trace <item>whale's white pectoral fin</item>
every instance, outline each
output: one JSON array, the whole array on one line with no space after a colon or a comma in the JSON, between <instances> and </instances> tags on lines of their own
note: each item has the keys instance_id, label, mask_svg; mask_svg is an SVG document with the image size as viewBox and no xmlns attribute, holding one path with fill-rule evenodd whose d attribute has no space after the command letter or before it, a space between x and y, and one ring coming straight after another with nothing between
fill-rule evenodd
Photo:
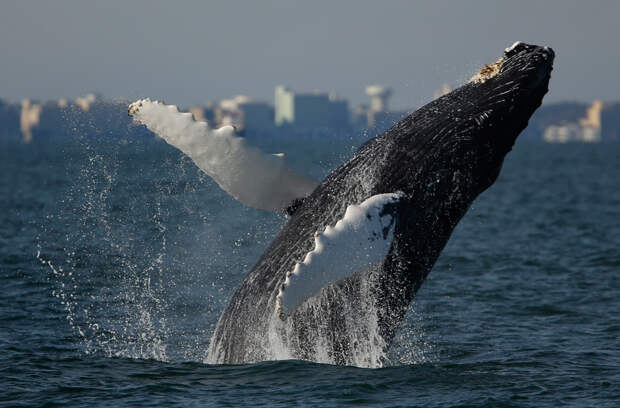
<instances>
[{"instance_id":1,"label":"whale's white pectoral fin","mask_svg":"<svg viewBox=\"0 0 620 408\"><path fill-rule=\"evenodd\" d=\"M312 178L298 173L289 167L283 154L265 154L258 149L247 144L246 140L235 135L233 126L226 126L214 130L209 128L207 123L195 121L191 113L179 112L176 106L164 104L147 98L131 103L128 112L135 122L140 123L191 158L197 166L217 182L220 187L242 203L252 207L273 211L285 209L294 199L304 197L310 194L319 183Z\"/></svg>"},{"instance_id":2,"label":"whale's white pectoral fin","mask_svg":"<svg viewBox=\"0 0 620 408\"><path fill-rule=\"evenodd\" d=\"M397 205L403 196L400 192L372 196L358 205L351 205L347 208L344 216L333 227L327 226L323 232L316 233L314 249L306 254L305 258L297 263L293 271L289 272L277 298L280 317L284 318L293 312L302 303L320 291L324 286L338 281L357 272L367 270L384 259L391 248L397 216Z\"/></svg>"}]
</instances>

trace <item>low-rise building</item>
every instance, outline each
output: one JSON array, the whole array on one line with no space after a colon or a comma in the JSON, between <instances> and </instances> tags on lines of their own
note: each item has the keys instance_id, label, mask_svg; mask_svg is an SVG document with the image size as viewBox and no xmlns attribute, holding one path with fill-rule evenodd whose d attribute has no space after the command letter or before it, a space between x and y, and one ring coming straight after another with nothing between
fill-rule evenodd
<instances>
[{"instance_id":1,"label":"low-rise building","mask_svg":"<svg viewBox=\"0 0 620 408\"><path fill-rule=\"evenodd\" d=\"M543 135L543 141L550 143L586 142L600 142L601 138L600 130L590 126L582 126L576 123L568 123L570 124L558 125L550 125L545 131Z\"/></svg>"},{"instance_id":2,"label":"low-rise building","mask_svg":"<svg viewBox=\"0 0 620 408\"><path fill-rule=\"evenodd\" d=\"M543 140L550 143L584 142L588 143L599 142L602 140L601 131L601 114L603 107L603 103L597 100L593 102L591 106L586 111L586 115L578 120L577 123L568 123L557 125L551 125L546 128L543 134Z\"/></svg>"}]
</instances>

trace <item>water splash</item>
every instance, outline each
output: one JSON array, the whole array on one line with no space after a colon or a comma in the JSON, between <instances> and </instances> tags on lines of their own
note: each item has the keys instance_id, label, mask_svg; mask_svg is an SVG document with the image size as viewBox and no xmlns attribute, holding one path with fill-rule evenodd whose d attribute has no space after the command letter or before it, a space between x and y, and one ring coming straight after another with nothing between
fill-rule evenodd
<instances>
[{"instance_id":1,"label":"water splash","mask_svg":"<svg viewBox=\"0 0 620 408\"><path fill-rule=\"evenodd\" d=\"M414 298L409 308L394 339L393 344L389 352L386 356L388 365L392 366L422 364L438 360L434 341L428 334L425 329L425 321L426 315L418 310L417 302Z\"/></svg>"},{"instance_id":2,"label":"water splash","mask_svg":"<svg viewBox=\"0 0 620 408\"><path fill-rule=\"evenodd\" d=\"M343 355L348 356L345 364L365 368L375 368L406 364L418 364L430 361L432 357L433 344L427 337L420 324L423 316L414 310L409 311L407 323L399 331L391 348L389 348L380 333L378 310L373 300L375 291L372 270L362 276L350 287L335 285L329 285L299 306L295 316L282 320L278 312L275 296L270 307L273 312L268 320L266 334L261 331L254 332L254 338L246 342L252 345L253 351L243 358L248 362L256 362L267 360L303 359L314 362L328 364L342 364ZM218 364L224 362L225 351L222 344L216 342L214 337L204 362L210 364ZM343 326L335 333L329 315L334 299L341 299L345 297L353 301L338 303L338 324ZM338 342L332 338L343 332L347 343L340 345L347 348L346 354L334 347ZM308 326L303 330L303 344L299 344L299 324ZM353 286L357 292L357 296L351 298L351 293L347 293Z\"/></svg>"},{"instance_id":3,"label":"water splash","mask_svg":"<svg viewBox=\"0 0 620 408\"><path fill-rule=\"evenodd\" d=\"M153 177L132 188L131 182L141 182L139 173L133 181L118 177L120 146L112 146L101 153L85 142L80 146L87 153L81 163L69 165L67 171L76 175L64 199L64 210L57 218L62 218L67 228L59 240L63 246L54 250L51 236L54 232L45 229L39 240L37 259L50 269L50 279L54 285L53 293L66 313L66 319L78 338L79 347L84 353L167 361L171 359L197 360L206 344L179 334L175 295L179 277L171 274L171 257L168 240L170 224L169 206L163 203L172 195L173 184ZM133 188L138 197L127 199L125 191ZM209 338L206 327L197 337Z\"/></svg>"}]
</instances>

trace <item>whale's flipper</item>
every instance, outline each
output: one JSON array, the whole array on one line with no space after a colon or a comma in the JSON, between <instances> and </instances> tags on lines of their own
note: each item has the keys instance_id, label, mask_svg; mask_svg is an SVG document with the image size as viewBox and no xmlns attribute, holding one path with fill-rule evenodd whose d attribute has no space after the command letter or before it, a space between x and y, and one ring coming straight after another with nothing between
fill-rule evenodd
<instances>
[{"instance_id":1,"label":"whale's flipper","mask_svg":"<svg viewBox=\"0 0 620 408\"><path fill-rule=\"evenodd\" d=\"M220 187L242 203L251 207L272 211L285 210L294 200L309 195L319 183L314 178L299 174L289 167L283 154L268 155L253 147L248 145L245 139L235 135L233 127L227 126L215 130L209 129L207 123L194 121L191 113L180 113L176 106L164 104L147 98L130 104L128 113L137 122L142 124L188 156L195 162L198 167L215 180Z\"/></svg>"},{"instance_id":2,"label":"whale's flipper","mask_svg":"<svg viewBox=\"0 0 620 408\"><path fill-rule=\"evenodd\" d=\"M323 287L358 272L367 270L384 259L391 248L397 216L398 204L403 197L402 193L389 193L372 196L360 204L348 206L344 215L333 227L327 226L322 233L316 233L314 249L306 254L302 262L298 262L293 270L288 275L278 295L280 317L285 318L306 300L316 294Z\"/></svg>"}]
</instances>

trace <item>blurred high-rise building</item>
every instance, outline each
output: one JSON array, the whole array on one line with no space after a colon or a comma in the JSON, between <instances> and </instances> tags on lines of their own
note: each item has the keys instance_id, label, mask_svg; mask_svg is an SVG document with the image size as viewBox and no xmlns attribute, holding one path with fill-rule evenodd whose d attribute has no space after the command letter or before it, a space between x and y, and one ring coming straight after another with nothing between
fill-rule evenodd
<instances>
[{"instance_id":1,"label":"blurred high-rise building","mask_svg":"<svg viewBox=\"0 0 620 408\"><path fill-rule=\"evenodd\" d=\"M316 91L311 93L298 94L283 86L276 86L275 91L275 122L276 126L293 125L296 127L305 129L328 128L340 129L349 127L349 117L348 102L334 95Z\"/></svg>"}]
</instances>

